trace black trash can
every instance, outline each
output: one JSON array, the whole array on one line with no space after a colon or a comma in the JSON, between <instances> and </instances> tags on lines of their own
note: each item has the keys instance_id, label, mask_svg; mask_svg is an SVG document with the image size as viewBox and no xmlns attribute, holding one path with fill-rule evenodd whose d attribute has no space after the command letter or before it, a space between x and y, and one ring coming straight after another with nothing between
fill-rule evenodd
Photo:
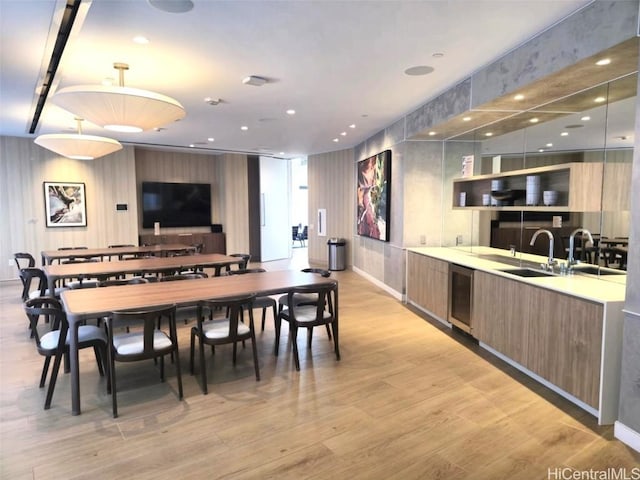
<instances>
[{"instance_id":1,"label":"black trash can","mask_svg":"<svg viewBox=\"0 0 640 480\"><path fill-rule=\"evenodd\" d=\"M341 270L345 270L346 266L345 265L346 256L345 251L346 240L342 238L330 238L327 243L328 245L328 270L335 271Z\"/></svg>"}]
</instances>

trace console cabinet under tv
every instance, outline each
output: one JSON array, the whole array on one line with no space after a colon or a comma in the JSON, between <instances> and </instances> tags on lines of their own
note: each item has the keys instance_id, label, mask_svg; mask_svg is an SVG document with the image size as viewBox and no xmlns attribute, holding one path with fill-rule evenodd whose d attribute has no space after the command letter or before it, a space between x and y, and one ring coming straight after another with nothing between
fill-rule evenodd
<instances>
[{"instance_id":1,"label":"console cabinet under tv","mask_svg":"<svg viewBox=\"0 0 640 480\"><path fill-rule=\"evenodd\" d=\"M191 234L163 234L159 235L149 234L140 235L140 245L147 244L147 245L170 244L179 244L190 245L203 244L203 248L202 253L215 253L226 254L226 239L224 233L195 233Z\"/></svg>"}]
</instances>

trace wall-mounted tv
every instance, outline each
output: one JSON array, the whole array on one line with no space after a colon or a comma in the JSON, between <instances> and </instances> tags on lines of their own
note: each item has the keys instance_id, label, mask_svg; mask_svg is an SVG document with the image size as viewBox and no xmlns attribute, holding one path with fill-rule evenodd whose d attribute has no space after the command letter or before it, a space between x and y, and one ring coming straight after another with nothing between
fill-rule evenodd
<instances>
[{"instance_id":1,"label":"wall-mounted tv","mask_svg":"<svg viewBox=\"0 0 640 480\"><path fill-rule=\"evenodd\" d=\"M142 182L142 200L143 228L153 228L155 222L159 222L161 227L184 227L211 226L211 184L185 183L150 182Z\"/></svg>"}]
</instances>

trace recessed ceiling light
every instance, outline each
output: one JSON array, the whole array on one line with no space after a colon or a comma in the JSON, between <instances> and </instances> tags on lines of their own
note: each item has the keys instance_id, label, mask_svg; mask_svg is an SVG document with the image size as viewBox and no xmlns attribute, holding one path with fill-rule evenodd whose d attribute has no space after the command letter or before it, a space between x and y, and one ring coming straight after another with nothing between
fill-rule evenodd
<instances>
[{"instance_id":1,"label":"recessed ceiling light","mask_svg":"<svg viewBox=\"0 0 640 480\"><path fill-rule=\"evenodd\" d=\"M564 127L568 129L572 129L581 128L585 126L581 124L572 124L571 125L567 125Z\"/></svg>"},{"instance_id":2,"label":"recessed ceiling light","mask_svg":"<svg viewBox=\"0 0 640 480\"><path fill-rule=\"evenodd\" d=\"M206 140L209 142L213 142L216 140L212 137L210 137Z\"/></svg>"},{"instance_id":3,"label":"recessed ceiling light","mask_svg":"<svg viewBox=\"0 0 640 480\"><path fill-rule=\"evenodd\" d=\"M552 147L553 145L553 143L548 143L547 142L546 147Z\"/></svg>"},{"instance_id":4,"label":"recessed ceiling light","mask_svg":"<svg viewBox=\"0 0 640 480\"><path fill-rule=\"evenodd\" d=\"M133 42L137 44L144 45L149 43L149 39L141 35L140 35L133 37Z\"/></svg>"},{"instance_id":5,"label":"recessed ceiling light","mask_svg":"<svg viewBox=\"0 0 640 480\"><path fill-rule=\"evenodd\" d=\"M279 152L279 155L283 155L286 153L283 152Z\"/></svg>"},{"instance_id":6,"label":"recessed ceiling light","mask_svg":"<svg viewBox=\"0 0 640 480\"><path fill-rule=\"evenodd\" d=\"M428 135L431 136L435 136L436 134L436 132L435 131L432 131L428 132Z\"/></svg>"},{"instance_id":7,"label":"recessed ceiling light","mask_svg":"<svg viewBox=\"0 0 640 480\"><path fill-rule=\"evenodd\" d=\"M339 142L339 139L338 138L334 138L333 141L334 142Z\"/></svg>"},{"instance_id":8,"label":"recessed ceiling light","mask_svg":"<svg viewBox=\"0 0 640 480\"><path fill-rule=\"evenodd\" d=\"M436 58L440 58L444 57L444 53L440 52L436 52L432 54L432 57Z\"/></svg>"},{"instance_id":9,"label":"recessed ceiling light","mask_svg":"<svg viewBox=\"0 0 640 480\"><path fill-rule=\"evenodd\" d=\"M609 65L611 62L612 61L608 58L603 58L605 59L598 60L596 63L596 65L601 66Z\"/></svg>"},{"instance_id":10,"label":"recessed ceiling light","mask_svg":"<svg viewBox=\"0 0 640 480\"><path fill-rule=\"evenodd\" d=\"M189 146L190 148L194 148L196 146L194 144L190 144Z\"/></svg>"},{"instance_id":11,"label":"recessed ceiling light","mask_svg":"<svg viewBox=\"0 0 640 480\"><path fill-rule=\"evenodd\" d=\"M485 136L489 137L493 135L493 134L492 132L488 132L484 134L486 135Z\"/></svg>"},{"instance_id":12,"label":"recessed ceiling light","mask_svg":"<svg viewBox=\"0 0 640 480\"><path fill-rule=\"evenodd\" d=\"M248 126L241 126L241 128L240 126L241 130L246 131L248 130Z\"/></svg>"},{"instance_id":13,"label":"recessed ceiling light","mask_svg":"<svg viewBox=\"0 0 640 480\"><path fill-rule=\"evenodd\" d=\"M288 115L295 115L296 111L293 109L290 109L286 110L286 112Z\"/></svg>"},{"instance_id":14,"label":"recessed ceiling light","mask_svg":"<svg viewBox=\"0 0 640 480\"><path fill-rule=\"evenodd\" d=\"M146 0L150 5L162 11L170 13L184 13L189 11L193 9L194 5L191 0Z\"/></svg>"},{"instance_id":15,"label":"recessed ceiling light","mask_svg":"<svg viewBox=\"0 0 640 480\"><path fill-rule=\"evenodd\" d=\"M538 151L539 152L544 152L544 149L543 148L539 148Z\"/></svg>"},{"instance_id":16,"label":"recessed ceiling light","mask_svg":"<svg viewBox=\"0 0 640 480\"><path fill-rule=\"evenodd\" d=\"M463 117L463 121L467 122L471 120L471 117L467 116L465 117Z\"/></svg>"},{"instance_id":17,"label":"recessed ceiling light","mask_svg":"<svg viewBox=\"0 0 640 480\"><path fill-rule=\"evenodd\" d=\"M628 139L628 137L626 136L615 136L617 137L613 137L617 140L623 140L623 141Z\"/></svg>"},{"instance_id":18,"label":"recessed ceiling light","mask_svg":"<svg viewBox=\"0 0 640 480\"><path fill-rule=\"evenodd\" d=\"M353 128L352 129L356 128L356 125L354 124L349 125L349 128Z\"/></svg>"},{"instance_id":19,"label":"recessed ceiling light","mask_svg":"<svg viewBox=\"0 0 640 480\"><path fill-rule=\"evenodd\" d=\"M585 121L589 121L591 119L590 116L584 116L580 118L582 119L580 120Z\"/></svg>"},{"instance_id":20,"label":"recessed ceiling light","mask_svg":"<svg viewBox=\"0 0 640 480\"><path fill-rule=\"evenodd\" d=\"M563 136L567 136L570 134L567 132L561 132L561 134L559 135Z\"/></svg>"},{"instance_id":21,"label":"recessed ceiling light","mask_svg":"<svg viewBox=\"0 0 640 480\"><path fill-rule=\"evenodd\" d=\"M242 81L242 83L246 85L261 86L267 83L267 79L266 79L262 77L251 75L252 76L245 77Z\"/></svg>"},{"instance_id":22,"label":"recessed ceiling light","mask_svg":"<svg viewBox=\"0 0 640 480\"><path fill-rule=\"evenodd\" d=\"M597 103L601 103L606 101L606 98L601 96L596 98L593 100Z\"/></svg>"},{"instance_id":23,"label":"recessed ceiling light","mask_svg":"<svg viewBox=\"0 0 640 480\"><path fill-rule=\"evenodd\" d=\"M536 117L535 117L531 119L530 118L530 123L538 123L539 121L540 120Z\"/></svg>"},{"instance_id":24,"label":"recessed ceiling light","mask_svg":"<svg viewBox=\"0 0 640 480\"><path fill-rule=\"evenodd\" d=\"M524 99L526 97L522 94L516 94L514 97L515 100L519 101Z\"/></svg>"},{"instance_id":25,"label":"recessed ceiling light","mask_svg":"<svg viewBox=\"0 0 640 480\"><path fill-rule=\"evenodd\" d=\"M368 116L368 114L361 114L362 119L363 118L367 118Z\"/></svg>"},{"instance_id":26,"label":"recessed ceiling light","mask_svg":"<svg viewBox=\"0 0 640 480\"><path fill-rule=\"evenodd\" d=\"M347 134L347 132L346 131L342 131L340 135L342 136L346 136Z\"/></svg>"},{"instance_id":27,"label":"recessed ceiling light","mask_svg":"<svg viewBox=\"0 0 640 480\"><path fill-rule=\"evenodd\" d=\"M408 68L404 71L405 74L411 76L420 76L427 75L433 72L434 68L430 66L423 65L421 66L416 66Z\"/></svg>"},{"instance_id":28,"label":"recessed ceiling light","mask_svg":"<svg viewBox=\"0 0 640 480\"><path fill-rule=\"evenodd\" d=\"M167 129L163 127L155 127L153 130L157 132L159 132Z\"/></svg>"},{"instance_id":29,"label":"recessed ceiling light","mask_svg":"<svg viewBox=\"0 0 640 480\"><path fill-rule=\"evenodd\" d=\"M218 99L211 97L205 97L204 100L204 102L210 105L214 106L219 104L220 103L220 99Z\"/></svg>"}]
</instances>

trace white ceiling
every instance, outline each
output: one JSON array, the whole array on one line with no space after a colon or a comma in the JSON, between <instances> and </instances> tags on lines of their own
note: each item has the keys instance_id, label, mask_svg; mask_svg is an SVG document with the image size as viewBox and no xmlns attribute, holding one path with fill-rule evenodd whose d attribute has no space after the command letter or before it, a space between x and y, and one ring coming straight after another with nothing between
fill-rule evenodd
<instances>
[{"instance_id":1,"label":"white ceiling","mask_svg":"<svg viewBox=\"0 0 640 480\"><path fill-rule=\"evenodd\" d=\"M95 0L82 3L88 10L80 29L75 30L63 55L56 78L59 88L81 84L98 84L106 77L118 78L112 63L125 62L131 66L124 79L127 86L152 90L174 97L186 107L186 119L166 126L166 130L129 134L110 133L85 122L84 133L109 136L128 144L186 147L196 143L196 149L264 153L287 158L353 147L469 75L590 2L585 0L383 0L237 1L194 0L191 12L176 14L160 11L144 0ZM34 136L29 134L41 67L51 56L50 30L56 32L63 2L52 0L0 0L0 135L34 137L38 134L68 132L76 128L72 115L47 102ZM404 69L421 65L433 66L435 72L425 76L405 76ZM242 79L250 74L268 78L270 82L260 87L242 85ZM131 38L143 34L151 43L137 46ZM212 107L204 102L205 97L221 98L221 104ZM291 117L284 112L290 107L298 112ZM241 124L250 128L241 132Z\"/></svg>"}]
</instances>

